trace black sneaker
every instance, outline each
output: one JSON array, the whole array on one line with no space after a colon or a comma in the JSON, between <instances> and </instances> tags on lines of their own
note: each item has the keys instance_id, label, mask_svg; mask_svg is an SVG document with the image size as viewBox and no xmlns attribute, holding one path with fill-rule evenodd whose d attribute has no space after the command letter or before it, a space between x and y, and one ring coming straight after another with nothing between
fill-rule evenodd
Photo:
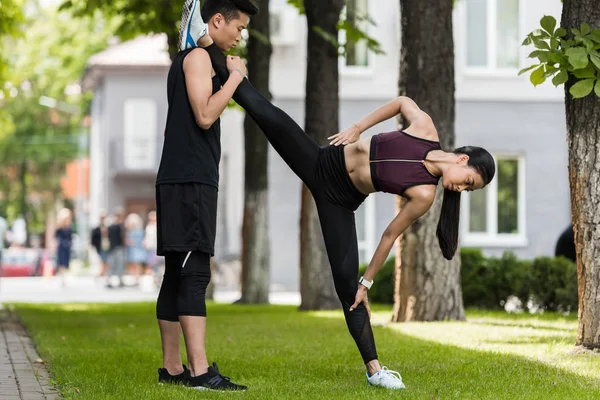
<instances>
[{"instance_id":1,"label":"black sneaker","mask_svg":"<svg viewBox=\"0 0 600 400\"><path fill-rule=\"evenodd\" d=\"M231 382L229 377L221 375L216 363L213 363L213 366L208 366L208 373L194 377L189 376L188 379L187 384L190 388L198 390L230 391L243 391L247 390L247 387L242 385L238 385Z\"/></svg>"},{"instance_id":2,"label":"black sneaker","mask_svg":"<svg viewBox=\"0 0 600 400\"><path fill-rule=\"evenodd\" d=\"M186 383L186 377L190 374L188 369L184 364L183 366L184 371L180 374L176 375L170 375L166 368L159 368L158 371L159 378L158 379L159 384L175 384L182 385Z\"/></svg>"}]
</instances>

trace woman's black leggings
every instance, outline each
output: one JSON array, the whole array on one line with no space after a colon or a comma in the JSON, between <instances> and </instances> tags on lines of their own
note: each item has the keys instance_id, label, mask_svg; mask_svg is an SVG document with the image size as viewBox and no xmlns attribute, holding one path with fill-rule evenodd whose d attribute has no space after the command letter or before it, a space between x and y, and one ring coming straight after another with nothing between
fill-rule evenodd
<instances>
[{"instance_id":1,"label":"woman's black leggings","mask_svg":"<svg viewBox=\"0 0 600 400\"><path fill-rule=\"evenodd\" d=\"M354 303L358 285L358 270L359 260L354 211L366 197L354 187L345 168L343 147L321 147L311 138L284 112L275 106L255 89L246 78L237 89L233 98L251 117L261 129L273 147L294 172L309 188L315 200L337 294L341 302L348 328L357 345L365 363L378 358L368 312L362 303L351 313L348 308ZM223 83L228 79L225 57L215 45L206 49L209 53L215 70Z\"/></svg>"}]
</instances>

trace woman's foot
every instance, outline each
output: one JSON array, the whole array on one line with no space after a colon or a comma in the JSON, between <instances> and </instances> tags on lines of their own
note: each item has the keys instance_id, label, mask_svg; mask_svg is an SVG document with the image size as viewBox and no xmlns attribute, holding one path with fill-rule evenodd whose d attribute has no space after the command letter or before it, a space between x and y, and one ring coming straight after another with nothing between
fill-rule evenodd
<instances>
[{"instance_id":1,"label":"woman's foot","mask_svg":"<svg viewBox=\"0 0 600 400\"><path fill-rule=\"evenodd\" d=\"M202 20L201 13L201 5L199 0L186 0L183 9L182 16L182 20L179 33L179 50L181 51L199 46L201 38L208 37L208 25ZM212 43L212 38L210 42Z\"/></svg>"},{"instance_id":2,"label":"woman's foot","mask_svg":"<svg viewBox=\"0 0 600 400\"><path fill-rule=\"evenodd\" d=\"M398 372L387 369L385 366L380 370L371 376L367 371L366 375L367 379L369 385L373 386L377 386L389 389L404 389L406 388L402 381L401 375Z\"/></svg>"}]
</instances>

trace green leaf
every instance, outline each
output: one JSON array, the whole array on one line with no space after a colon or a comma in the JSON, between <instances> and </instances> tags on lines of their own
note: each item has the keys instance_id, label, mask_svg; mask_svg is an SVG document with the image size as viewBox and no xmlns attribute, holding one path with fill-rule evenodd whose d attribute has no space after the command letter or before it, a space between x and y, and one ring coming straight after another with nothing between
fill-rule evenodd
<instances>
[{"instance_id":1,"label":"green leaf","mask_svg":"<svg viewBox=\"0 0 600 400\"><path fill-rule=\"evenodd\" d=\"M600 29L595 29L589 36L588 35L589 39L597 43L600 43Z\"/></svg>"},{"instance_id":2,"label":"green leaf","mask_svg":"<svg viewBox=\"0 0 600 400\"><path fill-rule=\"evenodd\" d=\"M71 0L66 0L68 1L64 1L59 7L58 10L60 11L67 10L73 7L73 4Z\"/></svg>"},{"instance_id":3,"label":"green leaf","mask_svg":"<svg viewBox=\"0 0 600 400\"><path fill-rule=\"evenodd\" d=\"M295 7L300 15L304 15L305 13L304 3L303 0L287 0L287 3Z\"/></svg>"},{"instance_id":4,"label":"green leaf","mask_svg":"<svg viewBox=\"0 0 600 400\"><path fill-rule=\"evenodd\" d=\"M600 70L600 57L592 54L591 56L590 54L590 58L593 64Z\"/></svg>"},{"instance_id":5,"label":"green leaf","mask_svg":"<svg viewBox=\"0 0 600 400\"><path fill-rule=\"evenodd\" d=\"M594 88L594 84L596 81L596 79L585 79L579 81L572 86L569 91L574 98L581 98L589 95Z\"/></svg>"},{"instance_id":6,"label":"green leaf","mask_svg":"<svg viewBox=\"0 0 600 400\"><path fill-rule=\"evenodd\" d=\"M553 38L550 39L550 47L552 50L556 50L558 49L558 45L559 43L557 39L553 37Z\"/></svg>"},{"instance_id":7,"label":"green leaf","mask_svg":"<svg viewBox=\"0 0 600 400\"><path fill-rule=\"evenodd\" d=\"M548 33L543 30L539 29L538 29L533 32L532 31L533 36L541 39L547 39L551 37Z\"/></svg>"},{"instance_id":8,"label":"green leaf","mask_svg":"<svg viewBox=\"0 0 600 400\"><path fill-rule=\"evenodd\" d=\"M555 67L551 66L546 66L544 76L546 79L551 77L556 74L556 73L559 69Z\"/></svg>"},{"instance_id":9,"label":"green leaf","mask_svg":"<svg viewBox=\"0 0 600 400\"><path fill-rule=\"evenodd\" d=\"M539 85L545 82L546 79L545 74L544 66L541 66L533 72L532 73L530 77L530 79L531 83L535 86Z\"/></svg>"},{"instance_id":10,"label":"green leaf","mask_svg":"<svg viewBox=\"0 0 600 400\"><path fill-rule=\"evenodd\" d=\"M588 53L593 50L595 45L594 42L586 38L582 39L582 42L586 48L586 49Z\"/></svg>"},{"instance_id":11,"label":"green leaf","mask_svg":"<svg viewBox=\"0 0 600 400\"><path fill-rule=\"evenodd\" d=\"M554 30L556 26L556 20L554 17L545 15L540 22L543 29L551 35L554 33Z\"/></svg>"},{"instance_id":12,"label":"green leaf","mask_svg":"<svg viewBox=\"0 0 600 400\"><path fill-rule=\"evenodd\" d=\"M576 28L572 28L571 30L574 36L582 36L580 30Z\"/></svg>"},{"instance_id":13,"label":"green leaf","mask_svg":"<svg viewBox=\"0 0 600 400\"><path fill-rule=\"evenodd\" d=\"M531 36L527 36L525 40L522 42L521 46L527 46L531 44L532 44L532 40Z\"/></svg>"},{"instance_id":14,"label":"green leaf","mask_svg":"<svg viewBox=\"0 0 600 400\"><path fill-rule=\"evenodd\" d=\"M584 69L581 69L573 71L573 75L577 78L579 79L596 78L596 70L590 65Z\"/></svg>"},{"instance_id":15,"label":"green leaf","mask_svg":"<svg viewBox=\"0 0 600 400\"><path fill-rule=\"evenodd\" d=\"M580 47L574 47L566 50L565 54L567 55L569 62L574 69L580 69L584 68L588 65L589 61L588 59L588 55L585 49Z\"/></svg>"},{"instance_id":16,"label":"green leaf","mask_svg":"<svg viewBox=\"0 0 600 400\"><path fill-rule=\"evenodd\" d=\"M545 63L549 62L551 58L551 54L550 51L539 50L535 50L528 55L528 58L538 58L540 62Z\"/></svg>"},{"instance_id":17,"label":"green leaf","mask_svg":"<svg viewBox=\"0 0 600 400\"><path fill-rule=\"evenodd\" d=\"M568 80L568 73L567 71L563 69L553 78L552 83L556 86L558 86L567 82Z\"/></svg>"},{"instance_id":18,"label":"green leaf","mask_svg":"<svg viewBox=\"0 0 600 400\"><path fill-rule=\"evenodd\" d=\"M555 36L559 37L563 37L566 36L567 32L564 28L560 27L555 32Z\"/></svg>"},{"instance_id":19,"label":"green leaf","mask_svg":"<svg viewBox=\"0 0 600 400\"><path fill-rule=\"evenodd\" d=\"M539 64L534 64L536 65L532 65L519 71L518 76L519 76L526 72L539 66Z\"/></svg>"},{"instance_id":20,"label":"green leaf","mask_svg":"<svg viewBox=\"0 0 600 400\"><path fill-rule=\"evenodd\" d=\"M597 80L595 86L595 93L599 98L600 96L600 80Z\"/></svg>"},{"instance_id":21,"label":"green leaf","mask_svg":"<svg viewBox=\"0 0 600 400\"><path fill-rule=\"evenodd\" d=\"M580 30L581 36L583 36L588 35L591 31L590 25L586 23L584 23L583 25L582 23Z\"/></svg>"},{"instance_id":22,"label":"green leaf","mask_svg":"<svg viewBox=\"0 0 600 400\"><path fill-rule=\"evenodd\" d=\"M561 54L557 52L553 52L552 54L551 52L551 62L555 63L559 63L560 65L564 67L568 67L570 65L566 57L565 57Z\"/></svg>"},{"instance_id":23,"label":"green leaf","mask_svg":"<svg viewBox=\"0 0 600 400\"><path fill-rule=\"evenodd\" d=\"M548 43L542 39L534 38L533 41L536 48L544 50L550 50L550 47Z\"/></svg>"}]
</instances>

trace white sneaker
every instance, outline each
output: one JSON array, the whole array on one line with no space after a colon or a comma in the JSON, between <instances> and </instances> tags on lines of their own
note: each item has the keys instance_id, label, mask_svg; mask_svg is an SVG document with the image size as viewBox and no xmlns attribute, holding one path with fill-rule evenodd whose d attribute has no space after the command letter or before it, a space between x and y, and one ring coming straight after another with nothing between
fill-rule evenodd
<instances>
[{"instance_id":1,"label":"white sneaker","mask_svg":"<svg viewBox=\"0 0 600 400\"><path fill-rule=\"evenodd\" d=\"M208 25L202 20L201 13L201 5L199 0L186 0L182 13L182 19L179 34L179 50L182 51L191 48L198 47L197 43L199 39L208 34Z\"/></svg>"},{"instance_id":2,"label":"white sneaker","mask_svg":"<svg viewBox=\"0 0 600 400\"><path fill-rule=\"evenodd\" d=\"M387 369L387 367L383 367L381 370L371 376L366 373L368 384L374 386L378 386L389 389L404 389L406 388L402 381L400 373Z\"/></svg>"}]
</instances>

